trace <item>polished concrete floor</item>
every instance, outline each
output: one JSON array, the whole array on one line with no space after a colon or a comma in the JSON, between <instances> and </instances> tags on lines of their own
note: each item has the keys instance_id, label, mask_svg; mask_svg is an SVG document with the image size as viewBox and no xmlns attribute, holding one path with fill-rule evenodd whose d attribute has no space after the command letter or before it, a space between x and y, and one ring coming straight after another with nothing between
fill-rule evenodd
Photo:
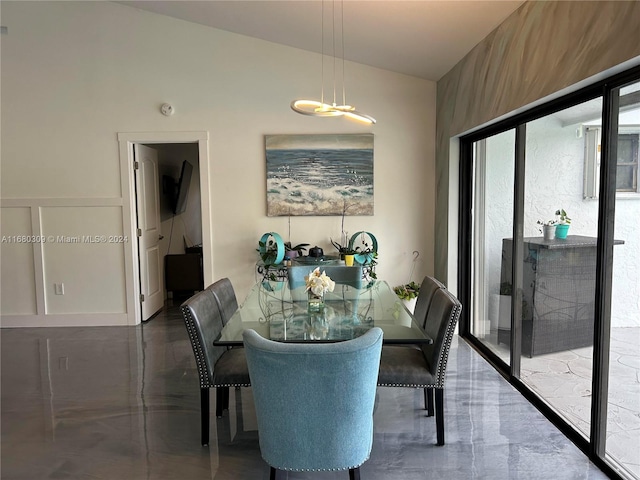
<instances>
[{"instance_id":1,"label":"polished concrete floor","mask_svg":"<svg viewBox=\"0 0 640 480\"><path fill-rule=\"evenodd\" d=\"M627 477L640 479L640 327L628 327L626 328L612 328L610 347L610 375L608 389L606 451L614 463L627 472ZM521 360L521 379L563 417L586 436L590 435L590 427L593 351L593 347L585 347L529 357L523 356ZM497 343L496 334L485 337L485 342L490 342L490 348L507 363L509 362L509 349L507 345Z\"/></svg>"},{"instance_id":2,"label":"polished concrete floor","mask_svg":"<svg viewBox=\"0 0 640 480\"><path fill-rule=\"evenodd\" d=\"M1 479L61 479L194 479L267 479L269 470L260 455L255 415L250 388L231 391L230 409L222 419L211 418L211 445L203 448L199 442L199 387L193 354L181 318L171 308L140 327L1 329ZM455 337L448 367L445 394L446 446L436 447L435 419L424 416L421 390L379 387L376 400L374 444L370 460L361 467L362 479L599 479L608 478L463 341ZM348 479L347 472L288 475L289 479Z\"/></svg>"}]
</instances>

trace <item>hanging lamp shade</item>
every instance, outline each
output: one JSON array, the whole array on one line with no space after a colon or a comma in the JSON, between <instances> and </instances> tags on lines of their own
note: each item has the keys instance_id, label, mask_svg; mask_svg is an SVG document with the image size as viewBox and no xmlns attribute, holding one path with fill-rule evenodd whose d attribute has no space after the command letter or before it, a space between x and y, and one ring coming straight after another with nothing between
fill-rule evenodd
<instances>
[{"instance_id":1,"label":"hanging lamp shade","mask_svg":"<svg viewBox=\"0 0 640 480\"><path fill-rule=\"evenodd\" d=\"M338 105L336 99L336 57L335 46L336 42L335 21L335 0L332 3L332 30L333 58L333 102L330 104L325 102L324 97L324 63L325 59L324 50L324 0L322 0L322 79L321 100L300 99L292 101L290 105L295 112L305 115L323 117L331 117L342 116L369 124L375 124L376 120L372 117L358 111L352 106L346 104L346 96L344 78L344 43L343 0L340 1L340 7L341 13L340 18L341 30L340 41L342 48L342 95L343 101L342 105Z\"/></svg>"}]
</instances>

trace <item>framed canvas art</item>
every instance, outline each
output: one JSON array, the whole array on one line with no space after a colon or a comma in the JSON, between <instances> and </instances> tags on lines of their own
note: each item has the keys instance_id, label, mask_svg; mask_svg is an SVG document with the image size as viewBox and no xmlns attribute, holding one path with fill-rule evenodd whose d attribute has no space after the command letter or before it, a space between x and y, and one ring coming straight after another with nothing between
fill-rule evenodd
<instances>
[{"instance_id":1,"label":"framed canvas art","mask_svg":"<svg viewBox=\"0 0 640 480\"><path fill-rule=\"evenodd\" d=\"M267 216L293 216L314 215L318 216L339 215L373 215L374 188L373 149L373 134L320 134L316 135L265 135L267 188Z\"/></svg>"}]
</instances>

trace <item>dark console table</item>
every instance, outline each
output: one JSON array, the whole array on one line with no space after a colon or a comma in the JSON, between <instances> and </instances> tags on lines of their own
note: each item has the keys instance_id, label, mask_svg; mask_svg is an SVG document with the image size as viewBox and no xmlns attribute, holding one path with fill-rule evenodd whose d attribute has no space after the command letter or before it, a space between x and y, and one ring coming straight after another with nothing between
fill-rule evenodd
<instances>
[{"instance_id":1,"label":"dark console table","mask_svg":"<svg viewBox=\"0 0 640 480\"><path fill-rule=\"evenodd\" d=\"M191 247L186 249L186 254L174 254L165 256L165 286L166 290L178 295L190 295L197 291L204 290L204 285L202 251L202 247Z\"/></svg>"},{"instance_id":2,"label":"dark console table","mask_svg":"<svg viewBox=\"0 0 640 480\"><path fill-rule=\"evenodd\" d=\"M589 346L593 343L596 260L596 237L571 235L564 239L545 240L541 237L532 237L524 238L522 318L522 353L531 357L535 355ZM512 239L503 239L500 295L511 295L512 287L512 259L513 243ZM503 343L510 343L510 328L498 328L498 342ZM623 244L623 241L616 240L615 244Z\"/></svg>"}]
</instances>

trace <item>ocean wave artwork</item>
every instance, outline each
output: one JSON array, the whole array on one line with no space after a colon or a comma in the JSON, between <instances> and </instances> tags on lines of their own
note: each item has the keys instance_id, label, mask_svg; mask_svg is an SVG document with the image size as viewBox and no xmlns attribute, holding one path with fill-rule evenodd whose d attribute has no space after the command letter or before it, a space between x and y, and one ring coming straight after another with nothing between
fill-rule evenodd
<instances>
[{"instance_id":1,"label":"ocean wave artwork","mask_svg":"<svg viewBox=\"0 0 640 480\"><path fill-rule=\"evenodd\" d=\"M334 135L266 135L265 140L266 146L267 186L267 216L291 216L366 215L373 215L373 172L373 134L336 134Z\"/></svg>"}]
</instances>

